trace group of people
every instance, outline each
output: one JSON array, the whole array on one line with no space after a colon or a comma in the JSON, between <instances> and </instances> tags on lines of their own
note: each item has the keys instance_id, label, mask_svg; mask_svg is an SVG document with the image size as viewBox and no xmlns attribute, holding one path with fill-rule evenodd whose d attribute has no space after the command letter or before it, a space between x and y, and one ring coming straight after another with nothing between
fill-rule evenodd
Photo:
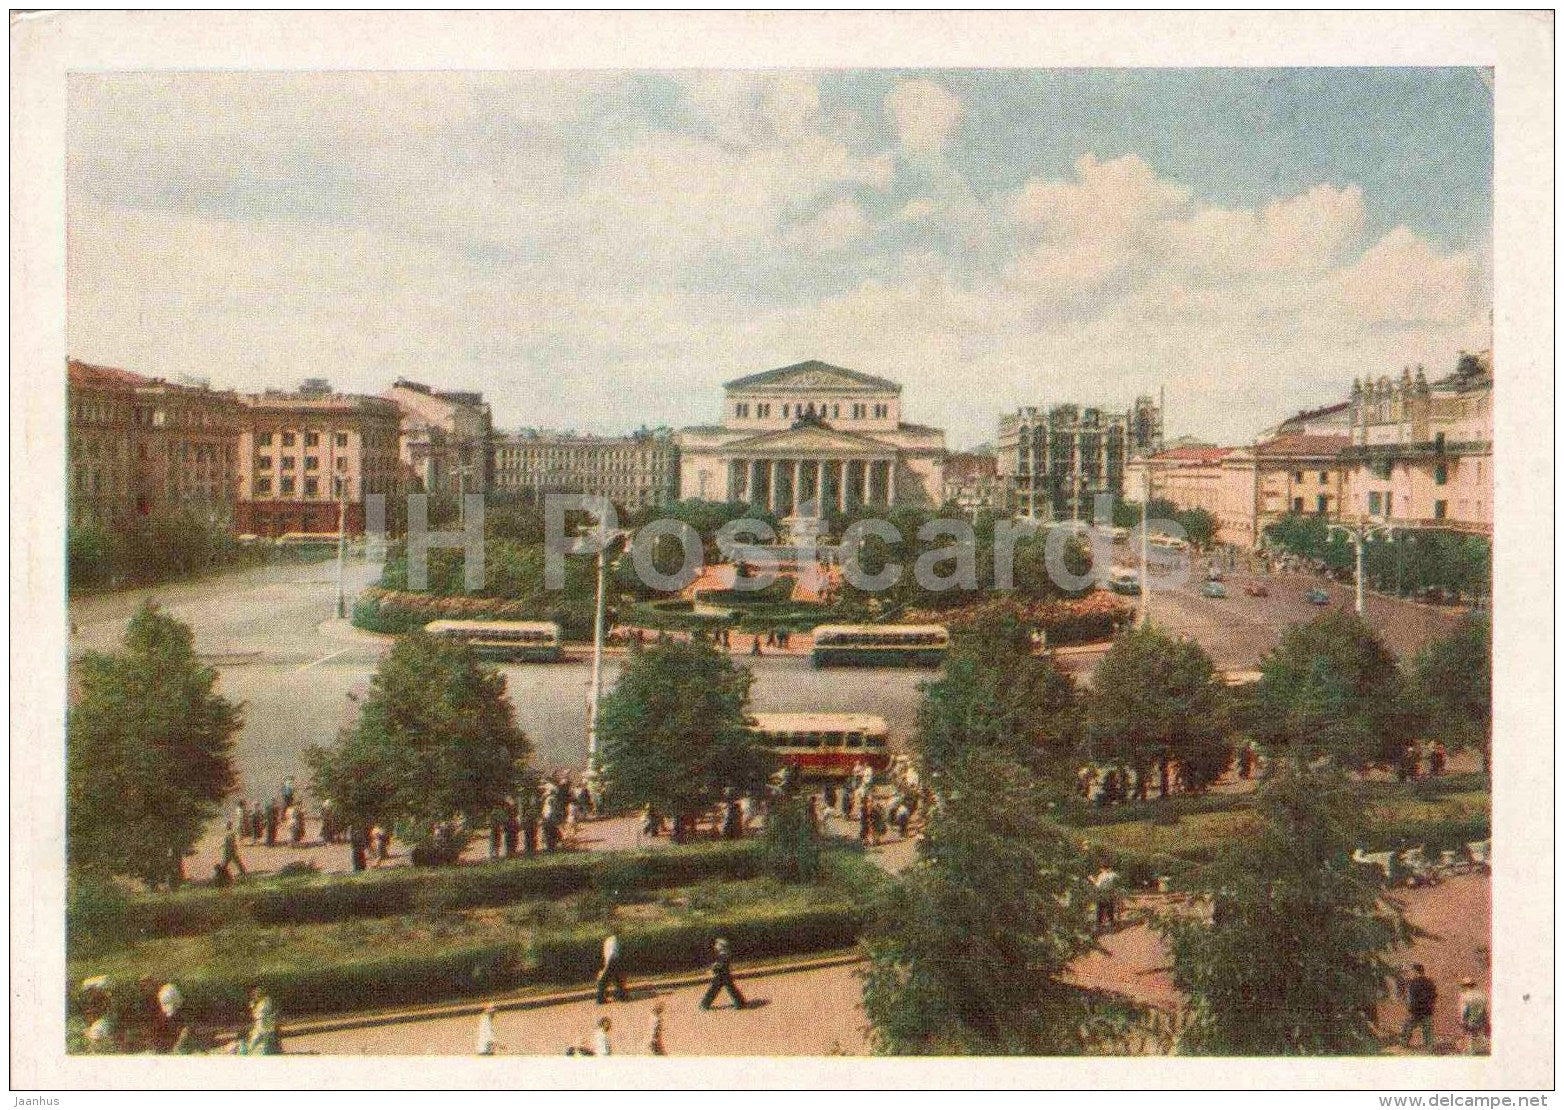
<instances>
[{"instance_id":1,"label":"group of people","mask_svg":"<svg viewBox=\"0 0 1564 1110\"><path fill-rule=\"evenodd\" d=\"M186 1019L184 994L177 984L145 977L139 981L134 999L125 1003L117 994L113 980L105 974L86 978L80 985L79 1005L86 1026L85 1039L89 1053L195 1054L206 1051L208 1046L200 1040ZM263 987L253 987L247 1000L251 1024L235 1034L232 1051L241 1055L275 1055L281 1053L277 1006Z\"/></svg>"},{"instance_id":2,"label":"group of people","mask_svg":"<svg viewBox=\"0 0 1564 1110\"><path fill-rule=\"evenodd\" d=\"M1415 740L1408 743L1397 762L1396 775L1398 781L1412 781L1421 777L1425 769L1427 777L1435 778L1444 774L1448 759L1448 753L1444 744L1437 740L1427 745Z\"/></svg>"},{"instance_id":3,"label":"group of people","mask_svg":"<svg viewBox=\"0 0 1564 1110\"><path fill-rule=\"evenodd\" d=\"M1435 1050L1434 1019L1437 1012L1438 988L1421 963L1411 965L1411 975L1397 984L1407 1004L1407 1015L1399 1038L1403 1046L1410 1048L1414 1032L1420 1033L1424 1050L1431 1053ZM1461 980L1456 1002L1459 1026L1462 1033L1461 1051L1466 1054L1480 1054L1489 1051L1490 1025L1488 997L1473 978L1467 977Z\"/></svg>"},{"instance_id":4,"label":"group of people","mask_svg":"<svg viewBox=\"0 0 1564 1110\"><path fill-rule=\"evenodd\" d=\"M736 796L730 791L723 799L711 824L713 835L722 839L742 839L757 820L762 818L766 809L766 799L752 794ZM700 813L677 814L669 818L654 805L648 804L642 809L640 831L646 837L657 838L668 832L673 843L684 843L699 838Z\"/></svg>"},{"instance_id":5,"label":"group of people","mask_svg":"<svg viewBox=\"0 0 1564 1110\"><path fill-rule=\"evenodd\" d=\"M819 829L827 818L835 816L848 821L857 820L859 839L866 844L880 845L893 827L902 839L908 838L911 823L922 805L921 793L914 778L910 779L896 767L892 768L886 783L869 764L859 762L843 784L827 783L819 794L811 794L808 801L811 820Z\"/></svg>"},{"instance_id":6,"label":"group of people","mask_svg":"<svg viewBox=\"0 0 1564 1110\"><path fill-rule=\"evenodd\" d=\"M720 994L725 990L737 1011L749 1005L734 979L732 947L729 939L720 937L713 942L708 988L699 1005L702 1010L710 1010ZM596 980L596 1001L598 1005L607 1005L611 987L615 1000L622 1003L630 1001L631 996L626 976L626 964L623 947L617 934L608 934L602 942L602 964ZM608 1016L597 1018L588 1043L568 1046L565 1054L573 1056L609 1056L614 1054L612 1039L613 1023ZM482 1056L495 1055L504 1047L497 1038L495 1026L496 1007L491 1004L480 1013L476 1042L476 1053ZM667 1055L664 1033L665 1004L659 999L652 1005L644 1046L646 1055Z\"/></svg>"}]
</instances>

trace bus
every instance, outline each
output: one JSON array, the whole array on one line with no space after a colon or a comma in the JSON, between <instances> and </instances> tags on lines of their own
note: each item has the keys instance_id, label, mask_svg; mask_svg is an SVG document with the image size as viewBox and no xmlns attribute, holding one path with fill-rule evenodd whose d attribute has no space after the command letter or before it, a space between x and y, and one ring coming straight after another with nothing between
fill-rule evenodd
<instances>
[{"instance_id":1,"label":"bus","mask_svg":"<svg viewBox=\"0 0 1564 1110\"><path fill-rule=\"evenodd\" d=\"M750 714L749 728L783 763L796 769L802 778L815 780L847 778L858 764L867 764L879 772L888 768L891 761L886 723L880 716L849 713L780 713L763 712Z\"/></svg>"},{"instance_id":2,"label":"bus","mask_svg":"<svg viewBox=\"0 0 1564 1110\"><path fill-rule=\"evenodd\" d=\"M822 625L814 628L812 660L814 667L839 666L894 666L937 667L942 664L949 646L949 632L943 625Z\"/></svg>"},{"instance_id":3,"label":"bus","mask_svg":"<svg viewBox=\"0 0 1564 1110\"><path fill-rule=\"evenodd\" d=\"M556 662L562 658L562 637L560 625L554 622L530 621L438 620L426 624L425 631L438 638L469 644L481 658L514 662Z\"/></svg>"}]
</instances>

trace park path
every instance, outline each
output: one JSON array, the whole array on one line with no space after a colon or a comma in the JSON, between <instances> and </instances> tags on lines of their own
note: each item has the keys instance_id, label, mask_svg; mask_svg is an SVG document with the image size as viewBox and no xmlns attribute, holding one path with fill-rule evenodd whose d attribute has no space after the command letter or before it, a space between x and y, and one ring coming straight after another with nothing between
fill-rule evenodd
<instances>
[{"instance_id":1,"label":"park path","mask_svg":"<svg viewBox=\"0 0 1564 1110\"><path fill-rule=\"evenodd\" d=\"M758 1007L734 1012L725 1000L709 1013L698 1010L702 986L662 987L631 981L632 1000L603 1006L577 1000L537 1008L502 1012L495 1017L496 1033L507 1055L558 1055L569 1045L587 1043L599 1015L611 1018L615 1054L642 1055L653 1001L665 1003L665 1042L670 1055L732 1055L747 1056L865 1054L869 1049L861 1000L861 964L747 976L741 959L736 969L741 989ZM1426 933L1394 957L1399 964L1423 963L1440 990L1435 1025L1440 1052L1455 1051L1459 1038L1456 998L1460 978L1469 975L1487 984L1490 935L1490 882L1484 875L1451 877L1437 887L1408 891L1402 896L1408 920ZM293 1036L284 1034L286 1051L340 1055L457 1055L473 1053L478 1019L468 1016L394 1020L379 1026ZM1121 992L1153 1006L1168 1010L1180 1002L1167 971L1167 954L1158 937L1142 922L1137 922L1101 937L1101 949L1076 962L1072 978L1081 985ZM1398 999L1382 1006L1380 1029L1387 1037L1399 1031L1405 1008ZM1155 899L1136 899L1128 909L1132 919L1152 908Z\"/></svg>"}]
</instances>

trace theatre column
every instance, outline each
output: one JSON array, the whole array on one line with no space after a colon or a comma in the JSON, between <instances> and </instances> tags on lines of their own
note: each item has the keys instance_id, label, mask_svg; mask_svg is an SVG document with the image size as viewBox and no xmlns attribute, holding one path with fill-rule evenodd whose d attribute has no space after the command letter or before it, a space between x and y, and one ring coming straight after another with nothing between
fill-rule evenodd
<instances>
[{"instance_id":1,"label":"theatre column","mask_svg":"<svg viewBox=\"0 0 1564 1110\"><path fill-rule=\"evenodd\" d=\"M838 506L840 512L845 513L847 508L847 496L849 461L844 459L837 464L839 469L838 480Z\"/></svg>"}]
</instances>

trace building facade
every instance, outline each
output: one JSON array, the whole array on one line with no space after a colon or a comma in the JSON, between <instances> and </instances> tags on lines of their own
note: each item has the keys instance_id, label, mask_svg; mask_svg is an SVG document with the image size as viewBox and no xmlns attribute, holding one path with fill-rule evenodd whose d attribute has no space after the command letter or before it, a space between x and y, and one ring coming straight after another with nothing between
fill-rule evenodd
<instances>
[{"instance_id":1,"label":"building facade","mask_svg":"<svg viewBox=\"0 0 1564 1110\"><path fill-rule=\"evenodd\" d=\"M402 411L395 402L379 397L339 394L313 388L296 392L271 391L241 397L246 416L239 440L239 495L237 519L239 532L271 537L292 533L335 533L339 526L339 510L348 534L363 534L366 524L366 495L385 495L389 515L396 518L407 489L400 453Z\"/></svg>"},{"instance_id":2,"label":"building facade","mask_svg":"<svg viewBox=\"0 0 1564 1110\"><path fill-rule=\"evenodd\" d=\"M1047 408L1027 407L1000 417L997 442L997 471L1008 510L1019 516L1039 520L1091 519L1096 496L1125 497L1125 474L1131 458L1141 450L1160 450L1162 434L1160 407L1143 396L1128 413L1064 403Z\"/></svg>"},{"instance_id":3,"label":"building facade","mask_svg":"<svg viewBox=\"0 0 1564 1110\"><path fill-rule=\"evenodd\" d=\"M809 361L736 379L724 384L723 423L680 430L680 496L687 499L748 502L786 517L819 516L826 509L845 510L857 505L938 505L944 494L945 433L941 430L903 421L899 383L817 361Z\"/></svg>"},{"instance_id":4,"label":"building facade","mask_svg":"<svg viewBox=\"0 0 1564 1110\"><path fill-rule=\"evenodd\" d=\"M464 493L482 493L489 488L491 472L492 415L481 393L440 391L414 381L399 379L383 396L397 405L401 412L400 456L413 482L425 492L442 496L458 496Z\"/></svg>"},{"instance_id":5,"label":"building facade","mask_svg":"<svg viewBox=\"0 0 1564 1110\"><path fill-rule=\"evenodd\" d=\"M226 528L234 521L239 485L239 444L242 409L233 391L215 391L202 384L173 383L119 369L67 361L67 439L70 519L75 523L95 522L110 527L122 526L139 517L190 515Z\"/></svg>"},{"instance_id":6,"label":"building facade","mask_svg":"<svg viewBox=\"0 0 1564 1110\"><path fill-rule=\"evenodd\" d=\"M967 513L1000 508L1002 499L997 473L997 459L992 453L954 453L947 456L944 466L944 503L956 505Z\"/></svg>"},{"instance_id":7,"label":"building facade","mask_svg":"<svg viewBox=\"0 0 1564 1110\"><path fill-rule=\"evenodd\" d=\"M623 508L656 507L678 498L679 453L671 433L664 428L620 437L600 437L529 431L498 437L493 441L491 465L492 487L495 491L537 498L546 493L571 493L604 496Z\"/></svg>"},{"instance_id":8,"label":"building facade","mask_svg":"<svg viewBox=\"0 0 1564 1110\"><path fill-rule=\"evenodd\" d=\"M1355 520L1371 520L1396 527L1442 529L1491 536L1493 523L1493 376L1490 352L1461 355L1455 372L1430 384L1423 368L1403 370L1400 380L1355 381L1351 393L1350 445L1345 453L1347 513Z\"/></svg>"}]
</instances>

